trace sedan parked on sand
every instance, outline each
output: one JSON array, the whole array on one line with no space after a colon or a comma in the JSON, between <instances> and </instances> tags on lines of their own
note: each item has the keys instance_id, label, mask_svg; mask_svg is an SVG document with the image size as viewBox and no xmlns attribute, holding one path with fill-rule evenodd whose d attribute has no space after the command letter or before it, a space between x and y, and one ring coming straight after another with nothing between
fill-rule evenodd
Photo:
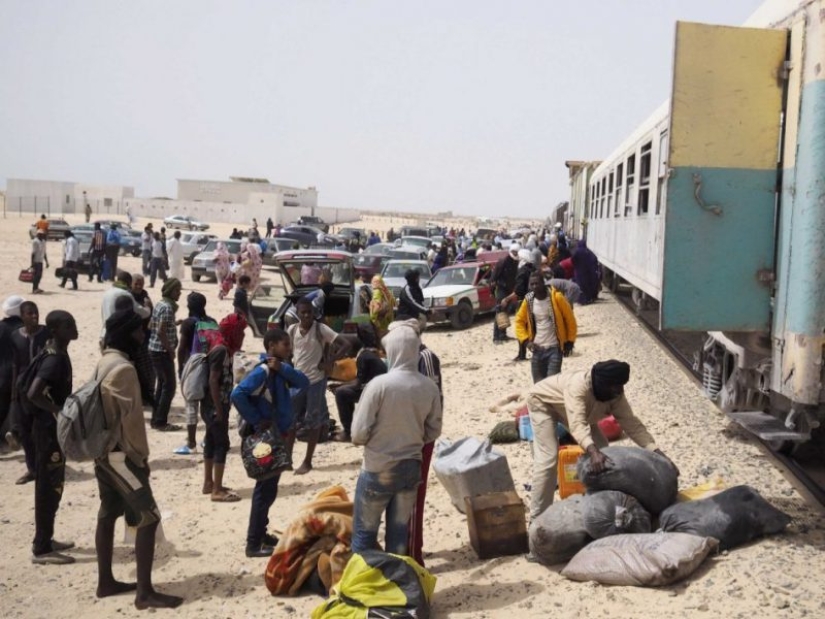
<instances>
[{"instance_id":1,"label":"sedan parked on sand","mask_svg":"<svg viewBox=\"0 0 825 619\"><path fill-rule=\"evenodd\" d=\"M209 241L218 237L216 235L199 232L186 232L181 234L181 245L183 249L184 259L184 264L192 264L192 261L197 254L201 252Z\"/></svg>"},{"instance_id":2,"label":"sedan parked on sand","mask_svg":"<svg viewBox=\"0 0 825 619\"><path fill-rule=\"evenodd\" d=\"M386 261L390 259L388 254L396 247L391 243L379 243L367 247L363 252L354 256L353 262L356 276L361 278L363 282L368 282L375 274L380 273Z\"/></svg>"},{"instance_id":3,"label":"sedan parked on sand","mask_svg":"<svg viewBox=\"0 0 825 619\"><path fill-rule=\"evenodd\" d=\"M217 279L215 272L215 252L217 248L217 243L222 242L226 244L229 252L234 259L241 250L242 239L212 239L207 243L202 252L196 255L192 261L191 272L192 278L194 282L198 282L203 278L208 278L216 281Z\"/></svg>"},{"instance_id":4,"label":"sedan parked on sand","mask_svg":"<svg viewBox=\"0 0 825 619\"><path fill-rule=\"evenodd\" d=\"M384 266L381 275L385 284L390 290L397 300L401 291L406 284L405 274L409 270L418 270L420 275L420 282L426 282L430 279L432 275L430 267L426 260L393 260L388 261Z\"/></svg>"},{"instance_id":5,"label":"sedan parked on sand","mask_svg":"<svg viewBox=\"0 0 825 619\"><path fill-rule=\"evenodd\" d=\"M306 225L299 225L295 224L282 228L279 234L280 237L293 239L297 241L304 247L321 247L332 248L336 242L335 238L327 234L321 229Z\"/></svg>"},{"instance_id":6,"label":"sedan parked on sand","mask_svg":"<svg viewBox=\"0 0 825 619\"><path fill-rule=\"evenodd\" d=\"M203 231L209 229L209 224L199 221L191 216L175 215L164 218L164 223L167 228L173 229L198 230Z\"/></svg>"},{"instance_id":7,"label":"sedan parked on sand","mask_svg":"<svg viewBox=\"0 0 825 619\"><path fill-rule=\"evenodd\" d=\"M262 255L263 266L278 270L278 265L275 258L278 253L284 251L292 251L301 249L300 243L294 239L277 237L263 239L266 245Z\"/></svg>"},{"instance_id":8,"label":"sedan parked on sand","mask_svg":"<svg viewBox=\"0 0 825 619\"><path fill-rule=\"evenodd\" d=\"M423 288L424 304L432 310L429 320L433 322L449 321L454 329L466 329L472 325L475 315L494 311L496 306L491 277L495 261L480 261L461 263L440 269Z\"/></svg>"}]
</instances>

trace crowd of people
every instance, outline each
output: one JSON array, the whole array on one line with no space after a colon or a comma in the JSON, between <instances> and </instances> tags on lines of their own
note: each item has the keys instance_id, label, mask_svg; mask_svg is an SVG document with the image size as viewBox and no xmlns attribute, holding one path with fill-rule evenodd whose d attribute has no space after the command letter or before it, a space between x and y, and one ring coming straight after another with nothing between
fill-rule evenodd
<instances>
[{"instance_id":1,"label":"crowd of people","mask_svg":"<svg viewBox=\"0 0 825 619\"><path fill-rule=\"evenodd\" d=\"M319 295L299 298L289 324L265 332L257 365L236 382L232 359L242 348L249 314L248 299L257 289L260 266L256 243L247 243L233 273L227 247L219 245L215 261L222 298L224 280L231 276L238 286L232 311L218 321L208 314L206 296L192 291L185 297L186 317L179 306L183 292L178 232L168 241L145 226L141 273L118 272L101 301L100 359L96 368L104 414L117 430L112 448L94 461L100 499L95 539L99 597L133 592L137 609L178 606L182 599L155 591L151 578L156 532L161 518L150 485L150 453L144 408L151 409L148 428L159 433L184 431L169 420L171 403L194 355L203 355L207 379L202 398L185 400L185 443L174 452L183 456L198 453L198 425L202 422L203 493L216 503L241 501L240 496L223 484L230 446L230 411L234 408L242 418L245 435L275 432L285 443L290 463L299 431L307 449L293 475L307 474L330 418L326 394L332 388L342 430L334 438L363 448L363 462L355 487L351 550L357 553L377 547L380 523L385 522L384 550L412 557L423 566L424 513L427 481L434 442L441 433L443 400L440 359L421 341L428 317L416 271L411 274L397 301L378 275L371 281L370 322L359 325L355 338L336 333L323 321L324 274L317 276ZM622 392L631 372L628 364L614 360L598 363L587 371L562 372L563 359L573 352L578 330L573 305L593 302L598 296L598 263L583 241L569 243L560 227L526 234L524 243L513 240L493 271L492 282L500 314L515 314L516 360L532 359L528 408L536 439L530 514L533 519L551 504L555 493L559 423L589 453L596 472L606 465L600 449L607 444L596 422L612 413L632 440L645 448L659 451L654 440L632 410ZM61 309L50 310L41 324L38 305L15 294L4 301L0 337L0 423L12 415L6 443L25 453L25 469L17 484L34 483L34 531L31 560L36 564L72 564L72 542L55 539L54 523L63 492L66 462L57 437L57 415L77 384L72 373L71 344L79 335L74 316ZM254 482L244 551L247 557L270 557L279 543L268 523L282 474ZM114 523L121 516L138 531L135 540L136 583L116 581L112 571ZM451 230L432 260L441 266L505 246L506 238L475 239L460 230ZM355 377L348 382L330 384L333 362L354 355ZM31 259L46 263L45 233L37 231ZM496 320L493 342L507 340L506 326ZM146 276L151 289L161 279L160 298L154 303L145 286ZM109 240L102 240L92 251L105 250Z\"/></svg>"}]
</instances>

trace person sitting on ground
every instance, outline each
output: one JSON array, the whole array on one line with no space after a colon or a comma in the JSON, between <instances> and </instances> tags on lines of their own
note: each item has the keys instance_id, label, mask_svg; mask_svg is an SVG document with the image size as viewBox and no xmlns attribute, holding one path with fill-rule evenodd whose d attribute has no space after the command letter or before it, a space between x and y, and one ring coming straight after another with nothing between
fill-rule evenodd
<instances>
[{"instance_id":1,"label":"person sitting on ground","mask_svg":"<svg viewBox=\"0 0 825 619\"><path fill-rule=\"evenodd\" d=\"M149 452L138 379L132 356L141 346L145 336L141 317L128 307L111 315L105 325L106 330L105 349L97 367L97 375L103 377L100 387L100 392L104 415L116 428L117 442L109 453L95 461L94 469L100 497L95 544L98 567L97 597L101 598L135 591L135 607L140 610L151 608L174 608L182 604L183 598L158 592L153 588L152 577L156 533L161 517L150 486L148 457ZM115 523L122 514L125 518L126 524L137 528L135 539L136 583L127 583L116 580L112 570Z\"/></svg>"},{"instance_id":2,"label":"person sitting on ground","mask_svg":"<svg viewBox=\"0 0 825 619\"><path fill-rule=\"evenodd\" d=\"M357 553L375 549L382 514L386 514L386 537L384 547L385 552L408 555L408 529L411 512L416 501L416 492L421 480L421 461L424 445L435 440L441 434L442 416L440 393L434 381L422 375L418 370L420 339L416 329L408 325L390 329L383 341L387 356L389 370L385 375L375 377L364 389L356 409L352 427L352 444L364 446L364 459L355 489L353 522L352 551Z\"/></svg>"},{"instance_id":3,"label":"person sitting on ground","mask_svg":"<svg viewBox=\"0 0 825 619\"><path fill-rule=\"evenodd\" d=\"M609 360L596 363L589 369L564 372L545 379L533 385L527 396L527 404L534 437L534 448L530 520L535 519L553 503L557 480L558 442L557 435L557 423L563 424L590 458L592 473L604 471L608 458L599 450L609 445L598 425L598 421L613 414L627 435L640 447L654 451L664 456L645 426L634 414L624 394L624 385L629 381L630 365L621 361Z\"/></svg>"},{"instance_id":4,"label":"person sitting on ground","mask_svg":"<svg viewBox=\"0 0 825 619\"><path fill-rule=\"evenodd\" d=\"M372 324L366 325L357 326L357 334L361 347L356 356L356 379L348 383L344 383L335 390L335 398L339 416L343 430L335 439L346 443L351 440L351 428L355 407L366 385L374 378L387 372L386 364L379 354L378 345L375 329Z\"/></svg>"},{"instance_id":5,"label":"person sitting on ground","mask_svg":"<svg viewBox=\"0 0 825 619\"><path fill-rule=\"evenodd\" d=\"M533 384L538 382L561 371L563 357L569 356L572 352L577 334L577 323L571 307L562 293L554 288L548 288L540 272L532 272L529 279L529 291L519 306L515 320L515 331L519 344L532 352L531 369Z\"/></svg>"},{"instance_id":6,"label":"person sitting on ground","mask_svg":"<svg viewBox=\"0 0 825 619\"><path fill-rule=\"evenodd\" d=\"M291 338L285 331L276 328L266 331L263 340L265 353L261 356L263 362L253 369L232 391L231 400L244 420L250 427L250 433L261 433L267 430L278 433L286 439L293 431L294 420L290 388L301 390L309 388L309 380L303 373L295 369L287 362L292 354ZM277 497L280 474L267 479L256 481L252 495L245 553L247 557L270 557L279 540L266 532L269 522L268 514Z\"/></svg>"}]
</instances>

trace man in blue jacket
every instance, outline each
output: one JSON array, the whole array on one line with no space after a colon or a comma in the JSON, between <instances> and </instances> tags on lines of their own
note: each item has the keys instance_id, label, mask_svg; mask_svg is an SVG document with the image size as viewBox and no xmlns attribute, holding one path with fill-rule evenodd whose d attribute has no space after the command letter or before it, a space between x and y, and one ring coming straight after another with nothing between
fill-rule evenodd
<instances>
[{"instance_id":1,"label":"man in blue jacket","mask_svg":"<svg viewBox=\"0 0 825 619\"><path fill-rule=\"evenodd\" d=\"M265 355L262 355L262 362L251 371L232 391L231 399L240 414L256 433L271 429L278 432L288 441L290 433L294 432L290 388L305 389L309 386L309 380L304 374L285 362L291 356L291 341L289 335L281 329L270 329L264 336ZM270 557L278 539L267 532L269 510L276 500L280 475L257 482L253 491L246 545L246 557Z\"/></svg>"}]
</instances>

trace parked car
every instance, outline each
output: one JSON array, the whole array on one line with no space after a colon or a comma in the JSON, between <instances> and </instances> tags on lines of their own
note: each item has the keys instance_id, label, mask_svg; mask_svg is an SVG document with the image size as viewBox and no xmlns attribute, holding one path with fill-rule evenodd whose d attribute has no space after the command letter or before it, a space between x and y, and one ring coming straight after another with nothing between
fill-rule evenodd
<instances>
[{"instance_id":1,"label":"parked car","mask_svg":"<svg viewBox=\"0 0 825 619\"><path fill-rule=\"evenodd\" d=\"M428 250L433 241L430 237L424 236L403 236L399 239L395 241L395 247L413 247L423 249L424 251Z\"/></svg>"},{"instance_id":2,"label":"parked car","mask_svg":"<svg viewBox=\"0 0 825 619\"><path fill-rule=\"evenodd\" d=\"M242 239L211 239L204 247L202 251L196 255L192 261L191 272L192 278L194 282L199 282L202 278L217 279L215 273L215 252L218 242L222 242L226 244L229 252L234 258L241 250Z\"/></svg>"},{"instance_id":3,"label":"parked car","mask_svg":"<svg viewBox=\"0 0 825 619\"><path fill-rule=\"evenodd\" d=\"M306 225L314 227L319 229L326 233L329 231L329 226L324 222L322 218L315 216L301 216L296 223L298 225Z\"/></svg>"},{"instance_id":4,"label":"parked car","mask_svg":"<svg viewBox=\"0 0 825 619\"><path fill-rule=\"evenodd\" d=\"M278 266L275 257L279 252L286 251L292 251L301 249L300 243L294 239L277 237L265 238L266 246L262 255L263 266L273 268L277 270Z\"/></svg>"},{"instance_id":5,"label":"parked car","mask_svg":"<svg viewBox=\"0 0 825 619\"><path fill-rule=\"evenodd\" d=\"M392 243L379 243L367 247L363 252L354 256L353 262L356 276L365 282L369 282L374 275L381 272L385 262L390 259L389 254L395 247Z\"/></svg>"},{"instance_id":6,"label":"parked car","mask_svg":"<svg viewBox=\"0 0 825 619\"><path fill-rule=\"evenodd\" d=\"M199 221L191 216L175 215L164 218L164 223L167 228L174 229L197 230L204 231L210 228L209 224Z\"/></svg>"},{"instance_id":7,"label":"parked car","mask_svg":"<svg viewBox=\"0 0 825 619\"><path fill-rule=\"evenodd\" d=\"M408 225L400 227L399 234L401 237L406 236L416 236L427 237L429 236L429 232L427 227L415 226L410 226Z\"/></svg>"},{"instance_id":8,"label":"parked car","mask_svg":"<svg viewBox=\"0 0 825 619\"><path fill-rule=\"evenodd\" d=\"M141 232L132 229L128 227L119 227L118 231L121 237L120 248L120 255L130 255L136 257L141 255ZM79 232L84 235L88 233L90 240L94 233L94 224L78 224L70 227L72 231L77 237ZM106 234L110 228L105 225L101 221L101 228Z\"/></svg>"},{"instance_id":9,"label":"parked car","mask_svg":"<svg viewBox=\"0 0 825 619\"><path fill-rule=\"evenodd\" d=\"M323 247L332 248L335 243L334 237L327 235L324 230L308 225L299 225L295 224L282 228L279 237L295 239L305 248L316 247ZM323 240L319 243L319 234L322 235Z\"/></svg>"},{"instance_id":10,"label":"parked car","mask_svg":"<svg viewBox=\"0 0 825 619\"><path fill-rule=\"evenodd\" d=\"M452 265L440 269L423 288L425 305L431 309L432 313L428 320L435 322L449 321L454 329L465 329L472 325L476 315L494 311L496 306L491 277L496 260L484 260L484 253L480 260Z\"/></svg>"},{"instance_id":11,"label":"parked car","mask_svg":"<svg viewBox=\"0 0 825 619\"><path fill-rule=\"evenodd\" d=\"M343 227L336 234L336 236L348 242L354 239L362 243L366 242L368 237L364 228Z\"/></svg>"},{"instance_id":12,"label":"parked car","mask_svg":"<svg viewBox=\"0 0 825 619\"><path fill-rule=\"evenodd\" d=\"M50 240L63 239L65 231L71 228L70 224L62 218L46 218L49 223L49 227L47 235L47 239ZM29 235L31 239L35 238L37 230L35 224L31 224L29 231Z\"/></svg>"},{"instance_id":13,"label":"parked car","mask_svg":"<svg viewBox=\"0 0 825 619\"><path fill-rule=\"evenodd\" d=\"M131 230L132 229L131 225L127 222L117 220L107 219L103 219L101 220L97 220L91 224L100 223L102 228L107 229L111 228L112 223L120 230L126 229Z\"/></svg>"},{"instance_id":14,"label":"parked car","mask_svg":"<svg viewBox=\"0 0 825 619\"><path fill-rule=\"evenodd\" d=\"M401 291L406 284L405 274L409 270L414 269L420 271L420 282L427 282L432 276L430 267L426 260L407 260L403 259L399 260L391 259L385 263L381 275L385 284L390 290L397 300Z\"/></svg>"},{"instance_id":15,"label":"parked car","mask_svg":"<svg viewBox=\"0 0 825 619\"><path fill-rule=\"evenodd\" d=\"M359 322L369 322L370 286L355 283L351 253L334 250L311 249L279 252L275 259L283 284L283 295L280 288L273 286L262 286L250 303L253 332L260 337L270 328L284 326L284 318L288 310L300 298L318 288L318 277L323 271L329 275L334 288L326 300L324 322L337 332L352 331Z\"/></svg>"},{"instance_id":16,"label":"parked car","mask_svg":"<svg viewBox=\"0 0 825 619\"><path fill-rule=\"evenodd\" d=\"M185 264L192 264L192 261L197 254L200 253L209 241L218 237L216 235L199 232L185 232L181 234L181 245L183 249Z\"/></svg>"}]
</instances>

